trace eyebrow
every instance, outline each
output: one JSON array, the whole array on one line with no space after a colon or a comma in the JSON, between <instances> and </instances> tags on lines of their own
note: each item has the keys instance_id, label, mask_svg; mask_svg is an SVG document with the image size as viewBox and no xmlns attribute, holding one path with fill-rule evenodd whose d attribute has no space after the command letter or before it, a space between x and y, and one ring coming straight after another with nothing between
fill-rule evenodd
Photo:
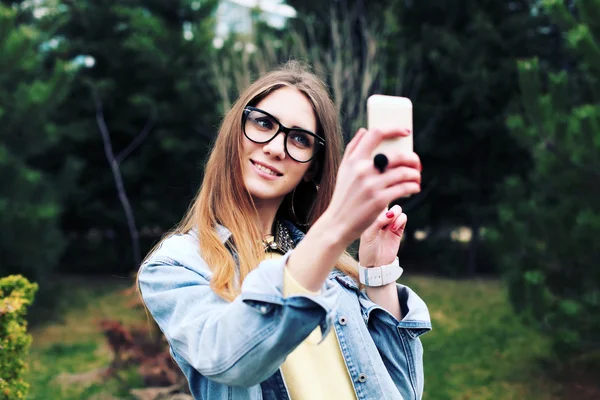
<instances>
[{"instance_id":1,"label":"eyebrow","mask_svg":"<svg viewBox=\"0 0 600 400\"><path fill-rule=\"evenodd\" d=\"M313 131L305 128L300 127L300 126L295 125L289 128L292 129L298 129L309 132L314 133Z\"/></svg>"},{"instance_id":2,"label":"eyebrow","mask_svg":"<svg viewBox=\"0 0 600 400\"><path fill-rule=\"evenodd\" d=\"M293 126L287 128L292 129L298 129L312 133L312 134L316 135L316 133L311 130L301 127L297 125L293 125ZM279 118L269 111L261 109L258 109L267 113L274 118L281 124L283 125Z\"/></svg>"}]
</instances>

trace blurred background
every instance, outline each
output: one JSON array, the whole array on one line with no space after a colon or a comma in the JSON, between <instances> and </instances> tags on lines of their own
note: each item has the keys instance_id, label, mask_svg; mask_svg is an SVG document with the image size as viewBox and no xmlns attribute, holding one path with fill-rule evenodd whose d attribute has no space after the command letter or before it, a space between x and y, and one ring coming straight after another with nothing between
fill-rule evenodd
<instances>
[{"instance_id":1,"label":"blurred background","mask_svg":"<svg viewBox=\"0 0 600 400\"><path fill-rule=\"evenodd\" d=\"M287 0L40 0L0 1L0 275L0 344L1 398L56 399L185 399L186 388L161 336L138 301L133 280L141 259L158 239L180 220L202 181L204 161L222 118L240 91L261 74L291 58L309 62L328 85L337 106L346 143L366 121L366 98L375 93L410 97L414 105L415 149L424 163L422 194L400 202L410 219L399 256L406 272L401 280L415 289L429 305L434 329L422 338L425 350L425 399L599 399L600 391L600 0L461 0Z\"/></svg>"}]
</instances>

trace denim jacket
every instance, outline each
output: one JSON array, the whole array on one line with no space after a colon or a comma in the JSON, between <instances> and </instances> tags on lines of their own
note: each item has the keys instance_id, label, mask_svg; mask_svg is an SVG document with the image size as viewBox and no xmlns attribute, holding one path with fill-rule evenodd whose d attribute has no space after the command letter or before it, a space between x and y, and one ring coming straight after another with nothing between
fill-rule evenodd
<instances>
[{"instance_id":1,"label":"denim jacket","mask_svg":"<svg viewBox=\"0 0 600 400\"><path fill-rule=\"evenodd\" d=\"M332 271L318 295L301 295L284 298L282 292L284 266L293 249L281 258L264 261L245 278L240 295L231 302L227 302L214 293L208 284L213 273L200 254L197 234L192 231L186 234L173 235L163 241L159 248L150 255L140 268L139 285L144 302L169 342L171 354L187 378L191 392L195 399L271 400L290 399L280 368L286 357L319 325L325 334L334 328L356 395L357 399L421 399L423 391L423 350L419 336L432 328L426 304L408 287L397 284L403 317L401 321L370 300L364 291L359 290L355 282L338 270ZM295 244L305 235L286 220ZM217 232L224 244L232 234L223 226L217 226Z\"/></svg>"}]
</instances>

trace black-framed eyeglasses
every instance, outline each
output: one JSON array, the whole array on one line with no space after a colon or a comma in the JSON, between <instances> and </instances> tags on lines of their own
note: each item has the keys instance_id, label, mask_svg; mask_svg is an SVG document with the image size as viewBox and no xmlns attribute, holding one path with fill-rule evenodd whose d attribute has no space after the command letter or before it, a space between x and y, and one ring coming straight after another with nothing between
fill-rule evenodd
<instances>
[{"instance_id":1,"label":"black-framed eyeglasses","mask_svg":"<svg viewBox=\"0 0 600 400\"><path fill-rule=\"evenodd\" d=\"M285 135L284 147L286 153L294 160L301 163L305 163L311 161L316 155L321 147L325 147L325 139L310 131L298 128L288 128L284 126L274 117L265 111L255 107L249 106L245 106L242 125L244 134L249 140L256 143L263 144L271 141L282 131Z\"/></svg>"}]
</instances>

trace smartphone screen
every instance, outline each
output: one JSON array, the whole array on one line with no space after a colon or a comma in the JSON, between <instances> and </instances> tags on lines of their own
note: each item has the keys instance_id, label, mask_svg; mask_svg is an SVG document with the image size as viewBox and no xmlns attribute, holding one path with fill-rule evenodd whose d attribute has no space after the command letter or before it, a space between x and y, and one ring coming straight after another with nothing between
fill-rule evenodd
<instances>
[{"instance_id":1,"label":"smartphone screen","mask_svg":"<svg viewBox=\"0 0 600 400\"><path fill-rule=\"evenodd\" d=\"M367 99L368 130L379 129L409 129L413 132L413 108L411 100L405 97L381 95L372 95ZM385 140L374 150L373 155L380 153L385 154L392 150L411 152L413 151L413 134L409 136Z\"/></svg>"}]
</instances>

